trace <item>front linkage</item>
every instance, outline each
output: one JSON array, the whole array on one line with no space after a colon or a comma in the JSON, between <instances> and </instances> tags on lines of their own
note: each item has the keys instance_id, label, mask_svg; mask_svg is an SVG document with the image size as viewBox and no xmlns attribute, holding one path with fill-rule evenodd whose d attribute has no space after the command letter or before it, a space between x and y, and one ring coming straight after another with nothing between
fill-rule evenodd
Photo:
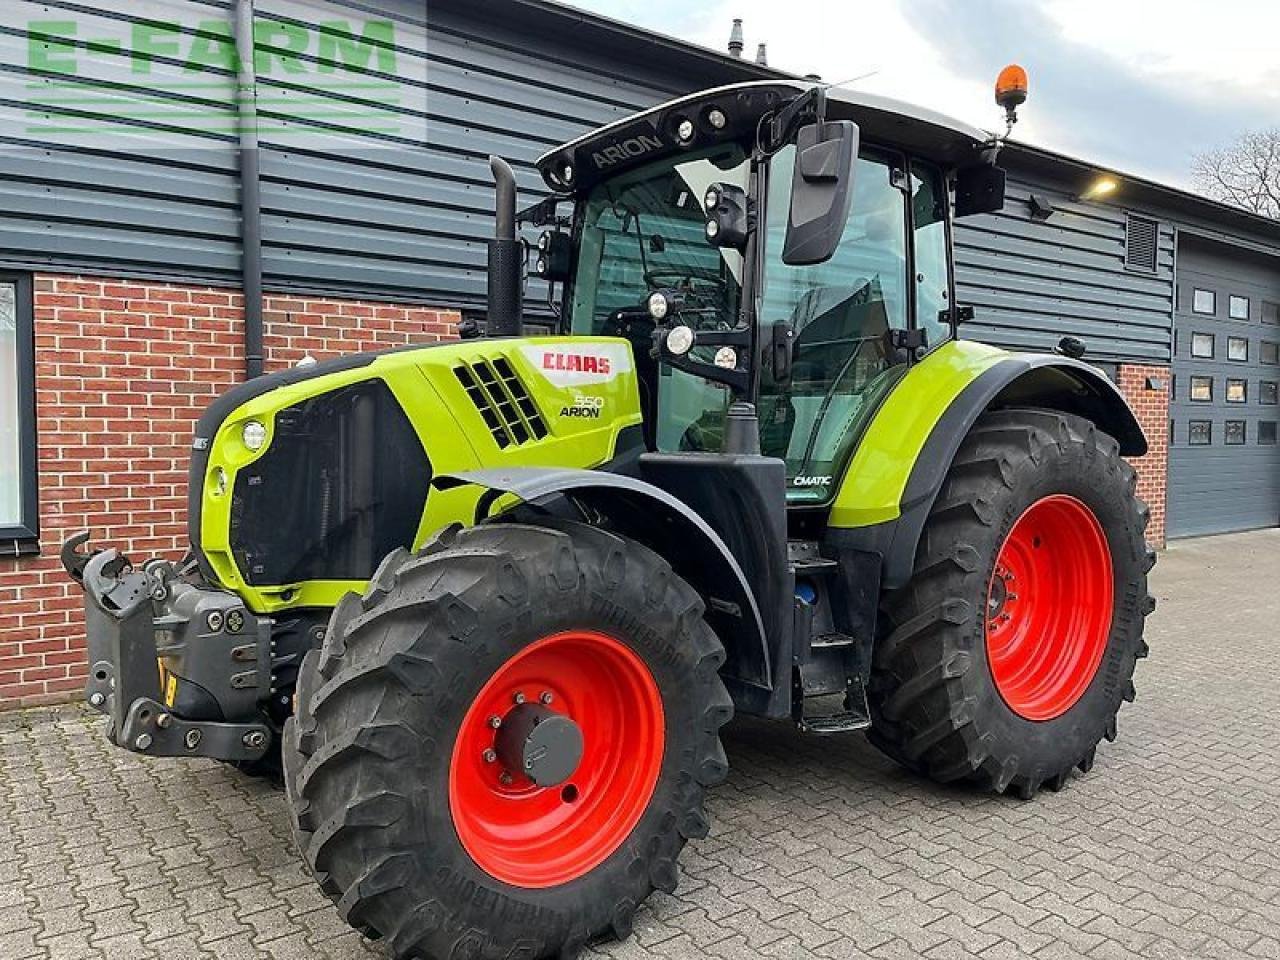
<instances>
[{"instance_id":1,"label":"front linkage","mask_svg":"<svg viewBox=\"0 0 1280 960\"><path fill-rule=\"evenodd\" d=\"M258 705L271 690L273 654L271 619L252 615L234 593L208 587L192 569L178 569L165 560L154 559L138 569L115 548L80 553L90 534L84 532L69 539L60 551L64 568L85 590L87 647L90 671L85 698L92 707L110 717L109 739L122 748L149 755L207 757L250 764L265 758L277 735ZM258 718L243 722L228 722L227 718ZM184 719L194 715L211 719Z\"/></svg>"}]
</instances>

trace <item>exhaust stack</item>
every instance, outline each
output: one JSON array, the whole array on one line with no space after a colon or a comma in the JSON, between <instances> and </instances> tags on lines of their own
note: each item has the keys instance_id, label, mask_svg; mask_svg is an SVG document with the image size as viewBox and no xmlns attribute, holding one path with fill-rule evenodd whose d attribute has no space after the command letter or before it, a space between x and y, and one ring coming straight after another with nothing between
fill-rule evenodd
<instances>
[{"instance_id":1,"label":"exhaust stack","mask_svg":"<svg viewBox=\"0 0 1280 960\"><path fill-rule=\"evenodd\" d=\"M490 156L489 161L496 187L495 220L495 237L489 242L487 280L487 334L492 337L521 335L522 327L522 272L524 251L515 231L516 189L513 173L508 163L500 157Z\"/></svg>"}]
</instances>

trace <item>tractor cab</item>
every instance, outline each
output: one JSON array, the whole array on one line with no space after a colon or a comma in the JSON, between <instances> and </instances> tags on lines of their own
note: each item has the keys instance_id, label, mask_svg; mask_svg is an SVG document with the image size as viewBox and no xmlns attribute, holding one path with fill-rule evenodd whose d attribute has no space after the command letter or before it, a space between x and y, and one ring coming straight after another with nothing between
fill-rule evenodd
<instances>
[{"instance_id":1,"label":"tractor cab","mask_svg":"<svg viewBox=\"0 0 1280 960\"><path fill-rule=\"evenodd\" d=\"M582 138L540 158L542 175L556 191L572 190L573 216L559 219L558 195L533 209L555 228L542 235L533 272L560 286L561 322L566 333L627 338L636 354L649 449L668 453L722 450L726 409L735 400L749 400L758 408L760 452L786 463L788 503L821 506L834 497L841 471L877 405L912 363L953 337L957 318L948 241L957 188L966 192L966 212L999 208L1004 186L989 136L930 112L850 91L758 82L718 89L681 99ZM981 204L968 194L982 183Z\"/></svg>"}]
</instances>

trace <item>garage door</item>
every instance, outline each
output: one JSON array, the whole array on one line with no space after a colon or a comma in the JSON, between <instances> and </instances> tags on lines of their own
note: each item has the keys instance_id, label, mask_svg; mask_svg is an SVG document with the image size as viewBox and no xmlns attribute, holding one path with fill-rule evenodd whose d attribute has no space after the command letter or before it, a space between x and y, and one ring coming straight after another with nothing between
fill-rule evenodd
<instances>
[{"instance_id":1,"label":"garage door","mask_svg":"<svg viewBox=\"0 0 1280 960\"><path fill-rule=\"evenodd\" d=\"M1280 447L1277 443L1277 423L1280 419L1280 261L1184 236L1178 248L1178 300L1175 321L1175 354L1172 385L1168 501L1168 536L1182 537L1280 525Z\"/></svg>"}]
</instances>

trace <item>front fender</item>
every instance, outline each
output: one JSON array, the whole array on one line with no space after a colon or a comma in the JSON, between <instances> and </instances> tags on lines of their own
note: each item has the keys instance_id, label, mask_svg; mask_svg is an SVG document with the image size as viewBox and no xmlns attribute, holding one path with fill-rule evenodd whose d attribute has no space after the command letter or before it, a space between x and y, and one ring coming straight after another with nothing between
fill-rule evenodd
<instances>
[{"instance_id":1,"label":"front fender","mask_svg":"<svg viewBox=\"0 0 1280 960\"><path fill-rule=\"evenodd\" d=\"M634 477L596 470L530 467L471 471L438 476L432 484L443 490L470 484L489 490L480 500L476 519L479 523L497 498L507 493L528 504L543 504L559 497L568 497L591 512L610 519L645 517L646 524L624 523L628 535L655 550L708 601L708 618L726 646L725 676L768 692L774 687L766 630L758 604L742 567L717 532L686 503L658 487Z\"/></svg>"},{"instance_id":2,"label":"front fender","mask_svg":"<svg viewBox=\"0 0 1280 960\"><path fill-rule=\"evenodd\" d=\"M909 580L920 533L961 443L984 411L1011 406L1028 406L1052 409L1084 417L1117 439L1123 456L1141 456L1147 452L1147 442L1137 418L1119 389L1096 369L1078 360L1047 354L1014 354L975 342L955 341L938 349L906 375L882 406L850 463L833 505L829 524L833 541L842 548L878 552L883 558L883 584L893 590Z\"/></svg>"}]
</instances>

